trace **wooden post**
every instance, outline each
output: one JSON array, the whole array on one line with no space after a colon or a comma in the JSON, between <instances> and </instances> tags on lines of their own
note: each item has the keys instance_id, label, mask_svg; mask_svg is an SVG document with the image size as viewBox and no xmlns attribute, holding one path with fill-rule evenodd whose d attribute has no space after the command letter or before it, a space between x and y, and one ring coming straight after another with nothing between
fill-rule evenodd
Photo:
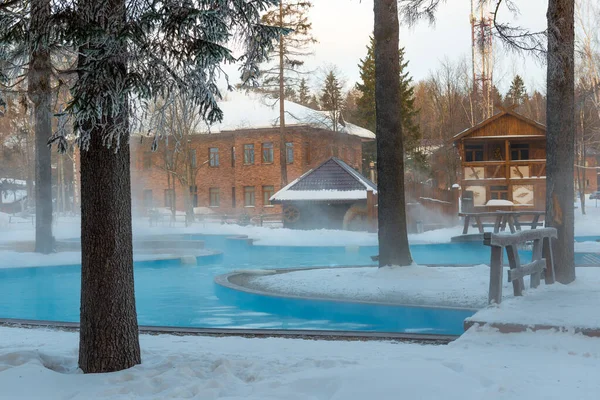
<instances>
[{"instance_id":1,"label":"wooden post","mask_svg":"<svg viewBox=\"0 0 600 400\"><path fill-rule=\"evenodd\" d=\"M489 291L488 304L500 304L502 299L503 262L503 248L498 246L491 246L490 271L490 278Z\"/></svg>"},{"instance_id":2,"label":"wooden post","mask_svg":"<svg viewBox=\"0 0 600 400\"><path fill-rule=\"evenodd\" d=\"M377 232L377 223L376 214L375 210L377 202L376 196L371 189L367 193L367 208L368 230L370 232Z\"/></svg>"},{"instance_id":3,"label":"wooden post","mask_svg":"<svg viewBox=\"0 0 600 400\"><path fill-rule=\"evenodd\" d=\"M534 241L532 253L532 262L537 261L542 259L542 252L543 242L542 244L543 239L536 239ZM541 272L536 272L530 275L530 288L536 288L539 286L541 278Z\"/></svg>"},{"instance_id":4,"label":"wooden post","mask_svg":"<svg viewBox=\"0 0 600 400\"><path fill-rule=\"evenodd\" d=\"M516 246L512 245L506 246L506 250L509 262L510 269L517 269L521 268L519 255L517 251ZM522 296L523 288L524 290L524 285L523 278L513 280L513 288L515 296Z\"/></svg>"},{"instance_id":5,"label":"wooden post","mask_svg":"<svg viewBox=\"0 0 600 400\"><path fill-rule=\"evenodd\" d=\"M555 283L554 261L553 257L552 246L552 237L546 237L543 241L543 256L546 260L545 279L545 284L551 284Z\"/></svg>"}]
</instances>

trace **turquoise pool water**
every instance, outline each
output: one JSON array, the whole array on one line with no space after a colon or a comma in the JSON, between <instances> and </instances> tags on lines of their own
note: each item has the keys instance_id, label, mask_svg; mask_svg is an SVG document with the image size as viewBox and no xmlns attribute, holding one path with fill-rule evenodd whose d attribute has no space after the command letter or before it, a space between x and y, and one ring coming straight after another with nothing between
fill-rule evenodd
<instances>
[{"instance_id":1,"label":"turquoise pool water","mask_svg":"<svg viewBox=\"0 0 600 400\"><path fill-rule=\"evenodd\" d=\"M194 266L181 265L178 260L169 261L139 262L135 266L136 294L139 322L143 325L218 328L287 329L370 330L397 332L415 332L457 334L462 333L462 322L472 311L360 305L254 297L219 287L213 283L215 276L244 269L350 265L359 266L375 265L370 257L377 254L377 247L316 247L254 246L243 240L234 240L219 236L185 235L189 238L204 240L206 248L220 250L222 254L198 259L200 265ZM0 318L13 318L77 322L79 314L80 265L32 268L0 268ZM414 259L421 264L471 264L488 263L489 249L478 243L453 243L411 246ZM529 256L524 250L523 257Z\"/></svg>"}]
</instances>

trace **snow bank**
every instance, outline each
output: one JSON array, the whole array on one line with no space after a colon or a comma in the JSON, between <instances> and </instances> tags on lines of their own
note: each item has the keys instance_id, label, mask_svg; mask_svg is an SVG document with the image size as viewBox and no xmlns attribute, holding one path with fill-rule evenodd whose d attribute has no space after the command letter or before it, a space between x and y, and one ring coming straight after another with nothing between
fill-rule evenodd
<instances>
[{"instance_id":1,"label":"snow bank","mask_svg":"<svg viewBox=\"0 0 600 400\"><path fill-rule=\"evenodd\" d=\"M182 398L263 400L270 399L302 400L313 399L332 400L397 399L495 400L530 399L596 399L600 390L597 372L600 367L600 340L573 335L544 332L503 335L489 330L472 331L449 346L425 346L413 344L379 342L315 341L284 339L261 339L161 336L141 335L143 364L124 371L108 374L83 375L77 368L78 333L0 327L0 383L3 399L79 400L96 399L178 399Z\"/></svg>"},{"instance_id":2,"label":"snow bank","mask_svg":"<svg viewBox=\"0 0 600 400\"><path fill-rule=\"evenodd\" d=\"M487 306L489 282L489 268L484 265L470 267L428 267L418 266L383 268L364 267L356 268L316 269L249 278L250 287L281 294L342 299L362 301L372 301L401 304L470 308L481 308ZM505 293L509 294L509 283L505 282Z\"/></svg>"},{"instance_id":3,"label":"snow bank","mask_svg":"<svg viewBox=\"0 0 600 400\"><path fill-rule=\"evenodd\" d=\"M584 328L600 328L600 314L597 309L600 302L600 268L586 267L576 269L577 280L569 285L556 284L552 285L541 284L539 288L532 290L526 290L523 297L517 298L510 296L504 300L498 307L492 307L484 309L475 314L471 319L493 323L521 323Z\"/></svg>"}]
</instances>

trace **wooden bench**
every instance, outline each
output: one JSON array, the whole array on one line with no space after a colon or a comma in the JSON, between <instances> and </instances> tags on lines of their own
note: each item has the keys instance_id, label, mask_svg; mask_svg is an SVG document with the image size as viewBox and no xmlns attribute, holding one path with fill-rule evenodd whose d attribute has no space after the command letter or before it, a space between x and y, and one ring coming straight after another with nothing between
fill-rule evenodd
<instances>
[{"instance_id":1,"label":"wooden bench","mask_svg":"<svg viewBox=\"0 0 600 400\"><path fill-rule=\"evenodd\" d=\"M491 247L489 296L488 300L489 304L500 304L502 299L503 261L503 256L505 248L509 263L508 280L513 283L514 296L521 296L524 289L524 277L530 275L530 288L538 288L543 272L546 284L553 284L555 280L552 246L552 239L557 237L557 230L553 228L543 228L510 234L497 234L489 232L484 234L483 244ZM521 264L518 247L533 241L532 262L525 264Z\"/></svg>"}]
</instances>

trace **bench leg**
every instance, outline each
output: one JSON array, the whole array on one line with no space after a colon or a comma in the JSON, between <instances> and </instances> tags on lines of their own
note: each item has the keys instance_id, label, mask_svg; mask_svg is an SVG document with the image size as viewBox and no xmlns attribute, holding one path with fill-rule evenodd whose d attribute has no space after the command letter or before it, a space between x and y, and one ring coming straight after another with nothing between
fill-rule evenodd
<instances>
[{"instance_id":1,"label":"bench leg","mask_svg":"<svg viewBox=\"0 0 600 400\"><path fill-rule=\"evenodd\" d=\"M468 233L470 218L470 216L465 216L463 232L463 235L466 235Z\"/></svg>"},{"instance_id":2,"label":"bench leg","mask_svg":"<svg viewBox=\"0 0 600 400\"><path fill-rule=\"evenodd\" d=\"M484 233L484 229L481 220L481 218L477 216L476 219L477 226L479 231L479 233L483 234Z\"/></svg>"}]
</instances>

